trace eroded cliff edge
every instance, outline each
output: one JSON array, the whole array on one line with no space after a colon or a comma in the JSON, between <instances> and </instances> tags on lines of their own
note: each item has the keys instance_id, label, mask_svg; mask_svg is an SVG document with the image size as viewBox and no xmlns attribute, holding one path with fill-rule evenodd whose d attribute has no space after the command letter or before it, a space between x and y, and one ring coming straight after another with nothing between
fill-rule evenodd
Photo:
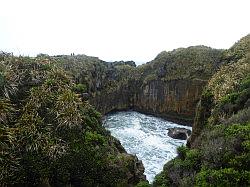
<instances>
[{"instance_id":1,"label":"eroded cliff edge","mask_svg":"<svg viewBox=\"0 0 250 187\"><path fill-rule=\"evenodd\" d=\"M98 75L92 79L97 79L96 84L90 86L94 90L91 94L90 101L98 110L104 114L114 110L119 110L134 109L146 113L152 114L166 118L173 121L191 125L194 118L196 105L201 95L202 91L208 80L220 65L222 58L223 50L218 50L203 46L194 46L196 47L183 48L168 52L162 52L152 61L137 67L123 63L112 65L112 62L107 69L107 74ZM98 74L98 70L94 72Z\"/></svg>"},{"instance_id":2,"label":"eroded cliff edge","mask_svg":"<svg viewBox=\"0 0 250 187\"><path fill-rule=\"evenodd\" d=\"M125 86L116 90L112 93L102 92L94 97L90 100L93 105L100 111L105 114L111 111L118 110L134 109L134 110L155 115L166 118L170 120L177 121L186 124L191 124L194 117L195 111L195 107L200 97L203 88L207 82L203 80L173 80L165 82L161 80L153 80L144 85L140 86L139 83L131 83L135 86Z\"/></svg>"},{"instance_id":3,"label":"eroded cliff edge","mask_svg":"<svg viewBox=\"0 0 250 187\"><path fill-rule=\"evenodd\" d=\"M134 109L142 112L156 115L182 123L191 125L193 121L195 112L195 107L201 95L202 90L211 76L212 76L221 64L223 56L224 50L213 49L205 46L194 46L186 48L181 48L168 52L164 51L157 55L155 59L145 64L136 67L133 61L106 62L95 57L91 57L84 55L75 55L69 56L65 55L52 57L46 56L41 56L42 59L56 61L62 68L71 73L78 85L79 93L85 98L89 99L90 103L99 111L103 114L116 110Z\"/></svg>"},{"instance_id":4,"label":"eroded cliff edge","mask_svg":"<svg viewBox=\"0 0 250 187\"><path fill-rule=\"evenodd\" d=\"M194 115L194 107L207 80L210 79L209 84L203 92L197 108L193 132L189 141L189 147L182 146L178 150L178 157L166 164L163 171L156 178L154 186L210 186L249 186L249 136L250 132L249 115L250 81L249 34L228 50L217 50L202 46L183 48L168 52L162 52L152 62L136 67L133 62L118 62L108 63L96 58L83 55L70 56L64 55L57 56L39 55L35 58L25 57L15 57L11 54L1 53L0 58L0 132L1 144L0 185L28 184L32 185L45 184L94 186L119 184L124 185L133 185L141 181L145 181L142 164L135 156L127 154L119 142L110 135L102 126L100 115L88 102L89 101L104 113L115 110L132 108L146 112L156 114L183 121L192 119ZM214 75L212 74L221 66L220 70Z\"/></svg>"},{"instance_id":5,"label":"eroded cliff edge","mask_svg":"<svg viewBox=\"0 0 250 187\"><path fill-rule=\"evenodd\" d=\"M250 72L250 35L247 35L229 49L225 51L223 59L224 62L220 69L214 74L203 91L201 98L196 109L196 114L191 136L188 142L187 146L182 146L177 149L178 155L177 157L165 164L162 172L156 176L153 186L244 186L250 186L250 173L249 168L250 162L249 158L250 152Z\"/></svg>"}]
</instances>

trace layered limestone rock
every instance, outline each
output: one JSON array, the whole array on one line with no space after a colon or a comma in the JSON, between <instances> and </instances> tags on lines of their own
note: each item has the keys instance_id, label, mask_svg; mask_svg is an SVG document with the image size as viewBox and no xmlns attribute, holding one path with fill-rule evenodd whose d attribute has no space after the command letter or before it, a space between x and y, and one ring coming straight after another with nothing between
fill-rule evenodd
<instances>
[{"instance_id":1,"label":"layered limestone rock","mask_svg":"<svg viewBox=\"0 0 250 187\"><path fill-rule=\"evenodd\" d=\"M195 106L201 94L203 86L207 83L203 81L187 80L173 80L165 82L165 81L158 80L156 81L152 81L142 87L140 91L135 95L134 104L133 102L134 108L140 111L147 112L154 114L158 114L159 116L174 120L177 120L181 122L187 123L191 123L194 116L195 110Z\"/></svg>"},{"instance_id":2,"label":"layered limestone rock","mask_svg":"<svg viewBox=\"0 0 250 187\"><path fill-rule=\"evenodd\" d=\"M84 85L85 90L89 95L89 101L99 111L104 114L114 110L135 109L135 110L160 116L176 122L192 125L195 113L195 107L201 95L202 90L209 79L220 65L222 50L213 49L205 46L195 46L191 47L177 49L169 52L163 51L152 61L136 67L134 62L105 62L97 58L81 55L70 57L53 57L57 60L63 60L62 67L71 72L77 83Z\"/></svg>"},{"instance_id":3,"label":"layered limestone rock","mask_svg":"<svg viewBox=\"0 0 250 187\"><path fill-rule=\"evenodd\" d=\"M156 81L151 81L144 85L140 86L140 82L134 82L133 85L128 86L128 85L121 87L113 92L102 92L94 97L90 100L92 104L96 107L98 111L102 112L104 114L114 110L135 109L135 110L160 116L168 119L174 121L180 122L186 124L191 124L194 117L195 111L195 107L200 97L203 88L207 81L197 80L173 80L169 81L155 80Z\"/></svg>"},{"instance_id":4,"label":"layered limestone rock","mask_svg":"<svg viewBox=\"0 0 250 187\"><path fill-rule=\"evenodd\" d=\"M97 80L94 82L100 82L102 88L92 94L90 101L101 113L105 114L111 111L115 110L134 109L141 112L156 115L182 124L191 125L194 118L196 105L200 98L203 89L209 79L220 65L222 51L203 46L194 46L196 47L183 48L171 51L172 52L162 52L152 61L146 64L136 67L123 64L110 66L112 71L107 71L103 80ZM105 87L105 83L110 80L109 85Z\"/></svg>"}]
</instances>

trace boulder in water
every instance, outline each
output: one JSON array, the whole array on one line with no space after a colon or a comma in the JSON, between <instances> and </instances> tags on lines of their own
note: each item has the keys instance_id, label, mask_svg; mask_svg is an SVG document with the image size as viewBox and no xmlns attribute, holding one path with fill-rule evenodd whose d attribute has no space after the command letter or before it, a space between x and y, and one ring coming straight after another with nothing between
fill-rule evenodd
<instances>
[{"instance_id":1,"label":"boulder in water","mask_svg":"<svg viewBox=\"0 0 250 187\"><path fill-rule=\"evenodd\" d=\"M183 128L176 127L174 128L169 128L168 131L168 136L170 136L171 138L183 140L189 139L188 138L191 134L191 130Z\"/></svg>"}]
</instances>

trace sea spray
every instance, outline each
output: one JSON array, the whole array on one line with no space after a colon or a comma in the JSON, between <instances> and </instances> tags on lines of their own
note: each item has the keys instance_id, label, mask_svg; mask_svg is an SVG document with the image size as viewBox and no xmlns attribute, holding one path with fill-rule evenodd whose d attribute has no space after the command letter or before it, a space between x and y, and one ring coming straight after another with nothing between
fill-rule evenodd
<instances>
[{"instance_id":1,"label":"sea spray","mask_svg":"<svg viewBox=\"0 0 250 187\"><path fill-rule=\"evenodd\" d=\"M121 144L123 145L127 152L132 154L136 154L141 161L142 159L145 169L145 173L149 182L152 182L156 174L157 174L161 171L164 164L168 161L177 156L176 149L179 146L186 143L186 140L179 140L171 138L167 135L168 131L167 128L179 127L183 127L191 130L191 127L182 126L165 120L160 118L154 117L149 115L145 115L134 111L126 111L122 112L118 112L110 114L106 116L103 122L106 129L110 130L112 135L120 140Z\"/></svg>"}]
</instances>

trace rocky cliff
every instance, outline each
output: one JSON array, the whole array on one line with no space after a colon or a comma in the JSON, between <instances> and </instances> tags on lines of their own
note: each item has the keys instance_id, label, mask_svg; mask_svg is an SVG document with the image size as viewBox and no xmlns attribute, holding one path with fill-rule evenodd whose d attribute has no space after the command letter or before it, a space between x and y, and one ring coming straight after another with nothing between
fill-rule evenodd
<instances>
[{"instance_id":1,"label":"rocky cliff","mask_svg":"<svg viewBox=\"0 0 250 187\"><path fill-rule=\"evenodd\" d=\"M250 34L242 39L231 48L227 50L218 50L203 46L176 49L170 52L162 52L152 61L138 67L132 62L117 62L111 63L105 62L95 57L89 57L84 55L60 56L39 55L35 58L25 57L15 57L11 54L1 53L0 58L0 167L0 186L51 184L59 186L67 185L84 186L130 186L145 180L143 164L135 156L127 154L120 144L101 124L101 116L89 103L93 104L98 110L104 114L113 110L122 110L130 108L190 124L194 117L196 103L198 102L192 134L187 147L183 146L178 149L178 157L166 164L163 171L156 178L154 186L249 186L249 146L250 125L249 121L250 75Z\"/></svg>"},{"instance_id":2,"label":"rocky cliff","mask_svg":"<svg viewBox=\"0 0 250 187\"><path fill-rule=\"evenodd\" d=\"M136 67L132 66L116 65L107 68L107 71L100 81L102 86L109 80L109 86L104 86L96 92L93 92L90 101L97 109L104 114L114 110L136 109L135 110L160 116L175 121L186 124L191 124L194 118L195 111L195 107L201 95L203 87L205 86L208 80L220 65L222 51L213 49L203 46L197 46L184 49L180 49L169 52L162 52L152 61L144 65Z\"/></svg>"},{"instance_id":3,"label":"rocky cliff","mask_svg":"<svg viewBox=\"0 0 250 187\"><path fill-rule=\"evenodd\" d=\"M68 56L64 55L51 57L47 56L40 58L45 58L54 61L73 76L77 84L84 89L79 90L79 94L87 96L91 104L99 111L103 114L116 110L134 109L146 113L157 115L177 122L191 125L193 121L195 113L195 107L201 95L203 89L209 79L220 65L222 58L223 50L214 49L204 46L195 46L191 47L178 49L168 52L164 51L157 55L155 59L145 64L136 67L135 63L130 61L126 62L122 61L116 62L105 62L95 57L89 57L85 55Z\"/></svg>"},{"instance_id":4,"label":"rocky cliff","mask_svg":"<svg viewBox=\"0 0 250 187\"><path fill-rule=\"evenodd\" d=\"M247 35L229 49L223 52L223 64L219 70L212 76L204 90L196 109L196 114L190 139L188 141L187 147L183 146L178 148L178 157L165 164L163 171L156 177L153 186L250 186L250 173L249 168L250 162L249 158L250 154L250 74L250 35Z\"/></svg>"},{"instance_id":5,"label":"rocky cliff","mask_svg":"<svg viewBox=\"0 0 250 187\"><path fill-rule=\"evenodd\" d=\"M189 124L192 122L195 112L195 107L200 97L203 88L207 81L193 80L174 80L166 81L158 80L154 80L147 83L147 84L142 86L139 91L135 94L132 101L134 109L140 111L147 113L155 114L162 117L166 118L170 120L177 120L183 123Z\"/></svg>"},{"instance_id":6,"label":"rocky cliff","mask_svg":"<svg viewBox=\"0 0 250 187\"><path fill-rule=\"evenodd\" d=\"M167 81L157 80L153 80L142 86L139 83L141 82L131 82L130 85L125 85L118 88L111 92L101 91L90 100L92 104L96 107L96 109L104 114L116 110L122 110L133 109L145 113L153 114L162 117L166 118L173 121L177 121L181 123L187 124L191 124L193 120L195 112L195 108L198 101L202 92L203 87L206 85L207 81L201 80L175 80Z\"/></svg>"},{"instance_id":7,"label":"rocky cliff","mask_svg":"<svg viewBox=\"0 0 250 187\"><path fill-rule=\"evenodd\" d=\"M137 83L133 82L129 85L125 85L117 89L110 93L108 92L102 91L97 95L90 100L97 110L105 114L111 111L117 110L121 110L132 109L145 113L153 114L162 117L166 118L170 120L176 121L187 124L191 123L194 117L196 104L200 97L203 88L207 82L199 80L174 80L165 82L161 80L154 80L145 85L141 86Z\"/></svg>"}]
</instances>

